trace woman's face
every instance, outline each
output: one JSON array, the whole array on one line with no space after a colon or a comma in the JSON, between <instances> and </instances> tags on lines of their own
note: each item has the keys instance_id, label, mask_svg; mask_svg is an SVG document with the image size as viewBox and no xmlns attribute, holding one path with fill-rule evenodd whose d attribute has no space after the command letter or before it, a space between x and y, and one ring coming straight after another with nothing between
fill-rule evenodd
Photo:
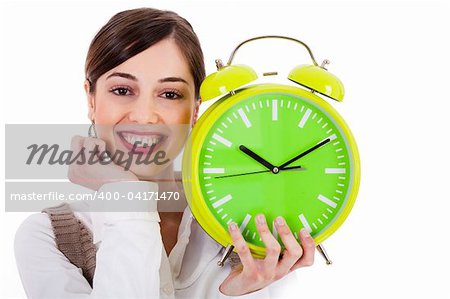
<instances>
[{"instance_id":1,"label":"woman's face","mask_svg":"<svg viewBox=\"0 0 450 299\"><path fill-rule=\"evenodd\" d=\"M88 94L89 118L95 121L98 137L105 141L107 150L113 154L121 152L125 154L121 161L129 158L130 153L134 162L128 168L141 179L150 179L160 173L170 165L181 150L185 142L191 126L195 120L198 111L199 101L195 101L195 93L194 80L187 63L181 52L173 39L165 39L152 46L102 75L96 83L96 91L92 95L88 91L88 83L84 84ZM136 163L139 153L142 161L148 161L143 163ZM159 155L158 159L160 166L154 163L155 155ZM112 157L117 164L119 155Z\"/></svg>"}]
</instances>

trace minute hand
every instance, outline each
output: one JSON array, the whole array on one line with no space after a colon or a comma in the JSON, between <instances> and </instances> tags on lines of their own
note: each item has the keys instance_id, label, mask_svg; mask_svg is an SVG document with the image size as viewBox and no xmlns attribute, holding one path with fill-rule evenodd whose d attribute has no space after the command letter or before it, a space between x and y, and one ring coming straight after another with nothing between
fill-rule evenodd
<instances>
[{"instance_id":1,"label":"minute hand","mask_svg":"<svg viewBox=\"0 0 450 299\"><path fill-rule=\"evenodd\" d=\"M332 140L329 138L327 138L314 146L303 152L290 160L278 167L281 170L285 169L285 167L297 160L305 156L315 150L326 144Z\"/></svg>"}]
</instances>

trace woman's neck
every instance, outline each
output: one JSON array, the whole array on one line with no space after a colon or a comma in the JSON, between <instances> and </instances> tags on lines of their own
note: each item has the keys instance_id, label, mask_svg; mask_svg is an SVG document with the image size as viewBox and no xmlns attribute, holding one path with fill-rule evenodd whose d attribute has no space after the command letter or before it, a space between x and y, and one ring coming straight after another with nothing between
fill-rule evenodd
<instances>
[{"instance_id":1,"label":"woman's neck","mask_svg":"<svg viewBox=\"0 0 450 299\"><path fill-rule=\"evenodd\" d=\"M168 256L177 242L178 230L182 219L183 213L187 205L187 203L181 183L175 174L173 164L169 164L160 174L148 179L140 179L142 180L156 182L158 183L158 194L153 196L158 197L158 210L160 218L160 227L163 244Z\"/></svg>"},{"instance_id":2,"label":"woman's neck","mask_svg":"<svg viewBox=\"0 0 450 299\"><path fill-rule=\"evenodd\" d=\"M144 179L146 180L156 182L158 183L158 189L157 198L159 199L158 204L158 212L168 213L166 212L175 213L184 212L187 204L181 180L175 173L173 163L172 163L158 174L150 179ZM167 218L167 215L162 216Z\"/></svg>"}]
</instances>

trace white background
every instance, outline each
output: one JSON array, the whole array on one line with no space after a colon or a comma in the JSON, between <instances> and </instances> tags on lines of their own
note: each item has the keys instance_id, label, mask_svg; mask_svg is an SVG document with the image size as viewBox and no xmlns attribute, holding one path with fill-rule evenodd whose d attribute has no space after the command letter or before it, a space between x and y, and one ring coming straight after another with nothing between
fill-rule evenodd
<instances>
[{"instance_id":1,"label":"white background","mask_svg":"<svg viewBox=\"0 0 450 299\"><path fill-rule=\"evenodd\" d=\"M319 62L326 58L332 60L329 70L340 77L346 88L345 102L334 105L350 125L358 143L362 162L362 177L359 196L352 212L340 230L326 241L325 245L335 264L327 267L318 254L313 267L297 271L304 292L298 298L380 298L407 297L449 298L450 251L448 214L450 206L449 183L449 124L447 120L450 111L448 45L450 25L443 22L450 14L449 4L444 2L393 2L389 1L321 2L240 1L214 2L90 2L73 3L47 2L13 2L1 5L0 26L1 145L0 152L2 169L4 169L4 123L88 123L86 102L82 85L84 61L88 46L96 31L115 13L125 9L146 6L174 10L191 22L200 39L204 50L208 73L215 71L214 58L221 58L226 61L234 47L246 38L266 34L279 34L299 38L310 46ZM248 64L260 71L286 71L299 64L311 63L305 51L294 44L280 42L278 47L261 43L239 51L235 62ZM3 298L25 298L15 264L13 250L13 237L18 226L28 214L0 212L0 258L2 275L0 283ZM4 184L0 183L0 194L4 194ZM5 174L1 171L2 183Z\"/></svg>"}]
</instances>

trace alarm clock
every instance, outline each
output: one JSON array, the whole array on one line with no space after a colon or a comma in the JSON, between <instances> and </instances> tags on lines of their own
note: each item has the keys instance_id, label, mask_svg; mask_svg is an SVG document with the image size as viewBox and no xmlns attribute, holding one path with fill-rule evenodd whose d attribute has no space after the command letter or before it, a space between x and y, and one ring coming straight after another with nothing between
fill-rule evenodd
<instances>
[{"instance_id":1,"label":"alarm clock","mask_svg":"<svg viewBox=\"0 0 450 299\"><path fill-rule=\"evenodd\" d=\"M340 115L327 101L343 101L344 89L342 82L325 68L329 61L325 60L322 65L318 65L309 47L303 41L283 36L259 36L240 43L233 51L226 65L216 59L217 72L207 76L201 85L200 94L202 101L217 99L198 120L189 136L183 157L182 177L187 201L194 216L205 232L227 249L220 265L233 249L231 236L228 232L228 225L232 220L237 224L254 257L262 259L265 255L265 247L258 233L254 219L258 213L264 214L275 238L283 245L272 222L278 216L283 216L297 240L300 229L306 228L314 239L318 249L330 265L330 260L321 243L340 227L349 214L356 199L360 180L360 163L357 146L349 127ZM273 38L289 40L306 47L313 63L297 66L287 75L292 84L266 83L256 83L258 76L250 66L231 64L236 52L243 44L264 38Z\"/></svg>"}]
</instances>

